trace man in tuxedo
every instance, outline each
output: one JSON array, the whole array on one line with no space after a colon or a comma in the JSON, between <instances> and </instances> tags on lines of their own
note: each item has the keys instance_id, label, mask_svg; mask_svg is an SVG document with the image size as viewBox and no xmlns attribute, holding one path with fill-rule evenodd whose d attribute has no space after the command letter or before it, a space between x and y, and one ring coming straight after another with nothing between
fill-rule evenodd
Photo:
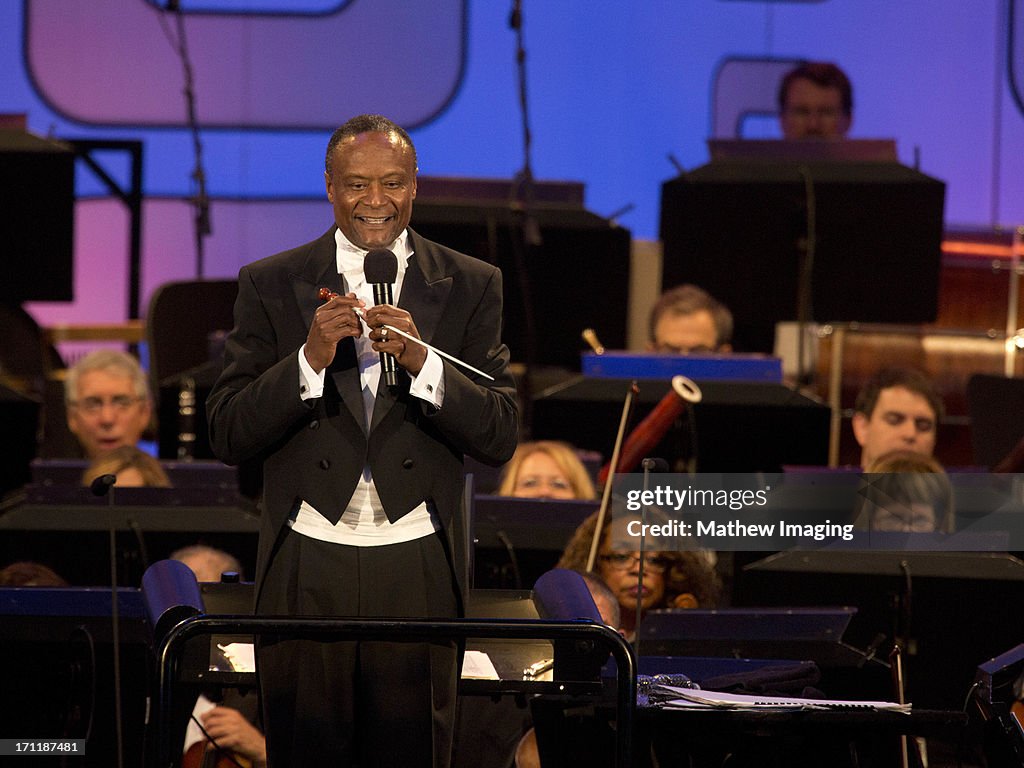
<instances>
[{"instance_id":1,"label":"man in tuxedo","mask_svg":"<svg viewBox=\"0 0 1024 768\"><path fill-rule=\"evenodd\" d=\"M408 227L416 191L417 153L406 131L380 115L361 115L335 131L327 147L325 181L336 225L316 240L241 268L234 328L226 342L224 369L207 402L211 444L218 457L231 464L255 458L263 462L262 518L256 577L256 611L261 614L354 617L457 617L461 612L468 544L461 505L464 454L494 466L509 460L517 442L518 414L507 349L501 342L502 287L500 270L421 237ZM446 766L449 762L458 655L454 643L321 642L263 637L258 656L270 765ZM363 274L364 256L375 249L388 249L397 256L396 305L377 304ZM379 353L393 355L398 367L398 385L386 386ZM412 341L417 338L494 378L486 378ZM324 303L317 298L321 287L333 294Z\"/></svg>"}]
</instances>

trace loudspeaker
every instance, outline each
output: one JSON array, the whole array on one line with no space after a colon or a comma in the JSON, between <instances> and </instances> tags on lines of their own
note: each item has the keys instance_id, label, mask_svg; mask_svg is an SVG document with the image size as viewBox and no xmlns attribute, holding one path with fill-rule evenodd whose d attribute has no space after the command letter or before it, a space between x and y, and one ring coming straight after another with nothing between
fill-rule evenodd
<instances>
[{"instance_id":1,"label":"loudspeaker","mask_svg":"<svg viewBox=\"0 0 1024 768\"><path fill-rule=\"evenodd\" d=\"M798 302L803 267L807 267L807 319L821 323L844 322L920 323L934 321L937 310L945 184L895 163L732 160L713 162L665 183L662 188L660 233L664 248L663 285L667 288L686 282L698 284L732 309L735 322L734 346L740 351L772 353L776 322L800 320Z\"/></svg>"},{"instance_id":2,"label":"loudspeaker","mask_svg":"<svg viewBox=\"0 0 1024 768\"><path fill-rule=\"evenodd\" d=\"M0 442L0 496L22 487L31 480L30 464L36 453L36 438L39 418L40 404L37 400L21 394L0 384L0 421L4 426L4 438Z\"/></svg>"},{"instance_id":3,"label":"loudspeaker","mask_svg":"<svg viewBox=\"0 0 1024 768\"><path fill-rule=\"evenodd\" d=\"M50 301L68 301L73 299L73 273L74 153L70 147L60 142L43 139L21 130L0 129L0 188L6 191L3 208L0 212L0 238L5 256L4 277L0 284L0 299L18 303L29 300Z\"/></svg>"},{"instance_id":4,"label":"loudspeaker","mask_svg":"<svg viewBox=\"0 0 1024 768\"><path fill-rule=\"evenodd\" d=\"M512 360L579 370L582 329L593 326L608 349L625 349L630 262L630 232L582 208L539 204L533 213L541 238L541 245L522 249L523 265L521 270L518 256L524 224L521 212L507 204L417 200L412 219L412 228L425 237L498 266L503 272L504 306L503 340L510 347Z\"/></svg>"}]
</instances>

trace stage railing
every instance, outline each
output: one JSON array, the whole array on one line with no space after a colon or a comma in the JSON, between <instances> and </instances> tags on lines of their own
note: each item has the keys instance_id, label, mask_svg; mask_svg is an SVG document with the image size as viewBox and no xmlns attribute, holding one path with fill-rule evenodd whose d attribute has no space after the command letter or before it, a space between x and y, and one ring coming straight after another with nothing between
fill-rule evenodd
<instances>
[{"instance_id":1,"label":"stage railing","mask_svg":"<svg viewBox=\"0 0 1024 768\"><path fill-rule=\"evenodd\" d=\"M632 764L632 736L636 699L636 659L632 648L619 633L604 625L586 621L507 620L481 619L445 620L341 619L290 617L216 616L201 615L184 620L171 630L159 649L159 704L157 746L157 765L172 768L177 764L169 736L174 730L168 720L173 711L174 689L181 676L186 643L193 638L217 634L267 634L352 640L388 640L421 641L477 638L496 639L522 639L565 640L605 648L614 658L616 670L616 693L615 766L626 768Z\"/></svg>"}]
</instances>

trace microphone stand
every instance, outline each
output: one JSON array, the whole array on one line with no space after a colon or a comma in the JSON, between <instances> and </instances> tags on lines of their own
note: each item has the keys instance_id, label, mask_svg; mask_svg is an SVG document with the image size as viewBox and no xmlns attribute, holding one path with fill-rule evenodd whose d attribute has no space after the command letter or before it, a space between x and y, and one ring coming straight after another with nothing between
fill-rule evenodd
<instances>
[{"instance_id":1,"label":"microphone stand","mask_svg":"<svg viewBox=\"0 0 1024 768\"><path fill-rule=\"evenodd\" d=\"M811 373L807 370L805 334L813 316L813 275L816 246L816 200L814 184L809 168L801 165L797 170L803 180L805 195L805 220L806 228L804 240L798 244L799 258L798 292L797 299L797 377L798 387L809 383Z\"/></svg>"},{"instance_id":2,"label":"microphone stand","mask_svg":"<svg viewBox=\"0 0 1024 768\"><path fill-rule=\"evenodd\" d=\"M114 521L114 498L113 487L116 483L116 476L112 474L104 474L94 480L89 487L95 496L106 496L108 501L108 510L110 517L108 521L111 589L111 621L114 688L114 711L118 768L124 768L123 749L120 643L119 626L119 600L117 570L116 528Z\"/></svg>"},{"instance_id":3,"label":"microphone stand","mask_svg":"<svg viewBox=\"0 0 1024 768\"><path fill-rule=\"evenodd\" d=\"M1009 378L1014 376L1016 357L1021 333L1018 327L1018 316L1017 311L1020 292L1020 271L1021 255L1024 251L1024 226L1018 226L1014 228L1011 249L1011 258L1008 273L1008 300L1004 365L1004 375Z\"/></svg>"},{"instance_id":4,"label":"microphone stand","mask_svg":"<svg viewBox=\"0 0 1024 768\"><path fill-rule=\"evenodd\" d=\"M645 564L646 518L647 504L641 504L641 533L639 547L639 555L635 625L634 632L634 650L638 659L640 655L640 632L642 620L642 599L644 568ZM655 465L655 460L646 457L642 462L643 474L643 490L645 497L649 487L651 471Z\"/></svg>"},{"instance_id":5,"label":"microphone stand","mask_svg":"<svg viewBox=\"0 0 1024 768\"><path fill-rule=\"evenodd\" d=\"M187 119L192 138L195 165L191 177L195 185L195 194L189 199L195 210L196 278L203 278L205 269L205 257L204 238L211 234L210 203L206 188L206 178L202 155L202 144L196 110L193 70L188 50L184 19L179 0L169 0L166 10L175 13L177 33L177 40L172 42L181 60L184 74L184 86L183 91L186 103Z\"/></svg>"},{"instance_id":6,"label":"microphone stand","mask_svg":"<svg viewBox=\"0 0 1024 768\"><path fill-rule=\"evenodd\" d=\"M542 242L539 225L533 213L534 201L534 180L531 163L532 136L529 122L526 68L526 53L523 35L523 17L521 0L513 0L509 21L509 26L516 34L516 60L518 79L518 92L522 126L524 159L522 168L515 178L512 193L511 208L518 217L520 224L519 237L512 237L513 252L524 323L524 340L523 349L526 372L521 381L523 410L522 421L525 439L529 437L532 426L532 402L530 376L536 365L536 324L527 268L527 255L530 249L539 247Z\"/></svg>"}]
</instances>

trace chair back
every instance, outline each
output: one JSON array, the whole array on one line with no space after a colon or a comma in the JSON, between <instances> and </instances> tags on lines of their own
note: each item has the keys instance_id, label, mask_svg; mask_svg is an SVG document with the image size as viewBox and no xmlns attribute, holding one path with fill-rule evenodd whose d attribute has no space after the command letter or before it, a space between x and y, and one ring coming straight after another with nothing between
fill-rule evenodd
<instances>
[{"instance_id":1,"label":"chair back","mask_svg":"<svg viewBox=\"0 0 1024 768\"><path fill-rule=\"evenodd\" d=\"M167 380L185 373L192 373L210 363L220 363L219 357L211 351L211 335L218 331L229 331L233 326L233 308L237 293L237 280L226 279L171 282L161 285L152 296L147 312L146 333L149 350L149 367L155 394L161 386L172 382Z\"/></svg>"}]
</instances>

